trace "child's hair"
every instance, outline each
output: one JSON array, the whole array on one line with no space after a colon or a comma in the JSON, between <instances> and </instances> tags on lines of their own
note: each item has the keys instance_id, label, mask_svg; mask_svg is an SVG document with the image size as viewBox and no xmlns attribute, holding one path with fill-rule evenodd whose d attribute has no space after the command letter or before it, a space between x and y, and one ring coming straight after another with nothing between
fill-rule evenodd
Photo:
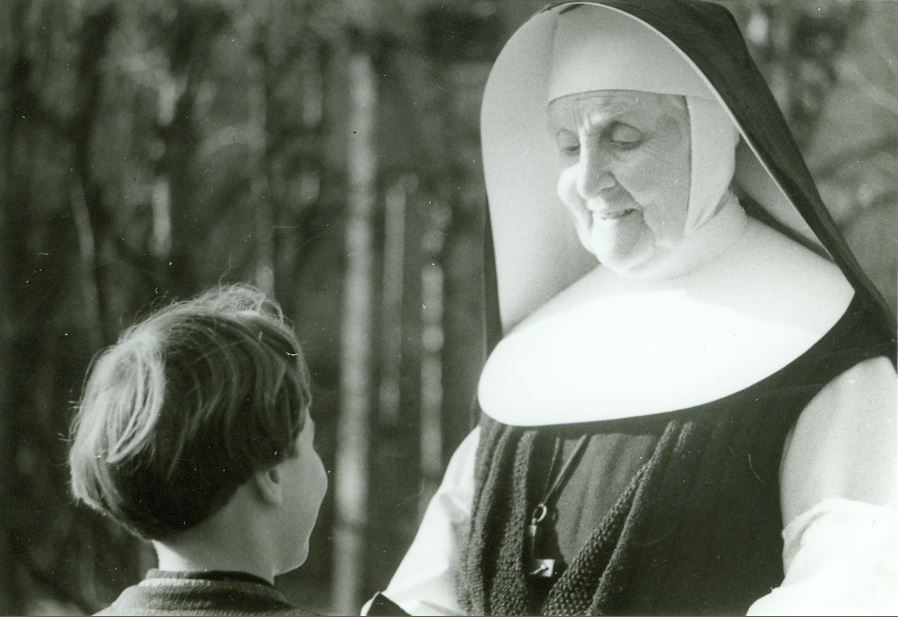
<instances>
[{"instance_id":1,"label":"child's hair","mask_svg":"<svg viewBox=\"0 0 898 617\"><path fill-rule=\"evenodd\" d=\"M241 285L214 289L197 298L168 306L128 329L115 344L101 352L93 362L72 427L73 442L70 451L71 485L74 496L145 538L163 539L198 524L219 509L254 472L266 470L295 454L296 441L311 402L308 370L295 336L277 304L252 287Z\"/></svg>"}]
</instances>

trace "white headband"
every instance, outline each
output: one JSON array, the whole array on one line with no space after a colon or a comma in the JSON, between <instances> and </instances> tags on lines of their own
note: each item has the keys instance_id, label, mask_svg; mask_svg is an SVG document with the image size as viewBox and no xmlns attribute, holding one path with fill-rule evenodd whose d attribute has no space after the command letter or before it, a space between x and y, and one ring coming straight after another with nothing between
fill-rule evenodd
<instances>
[{"instance_id":1,"label":"white headband","mask_svg":"<svg viewBox=\"0 0 898 617\"><path fill-rule=\"evenodd\" d=\"M575 93L602 90L629 90L714 99L713 95L694 69L662 39L632 18L609 11L595 10L589 7L564 11L558 17L554 39L548 91L548 100Z\"/></svg>"}]
</instances>

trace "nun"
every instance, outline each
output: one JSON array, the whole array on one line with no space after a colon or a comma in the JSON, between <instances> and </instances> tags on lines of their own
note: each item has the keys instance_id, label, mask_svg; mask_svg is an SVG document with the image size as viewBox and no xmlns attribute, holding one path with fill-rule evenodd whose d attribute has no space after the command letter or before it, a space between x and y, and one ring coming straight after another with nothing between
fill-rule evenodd
<instances>
[{"instance_id":1,"label":"nun","mask_svg":"<svg viewBox=\"0 0 898 617\"><path fill-rule=\"evenodd\" d=\"M508 42L492 69L484 95L481 120L484 170L489 201L485 266L488 358L479 381L479 426L459 445L410 549L384 594L412 614L891 614L895 613L896 389L894 318L840 237L775 102L753 62L731 15L719 5L692 0L600 0L554 3L526 22Z\"/></svg>"}]
</instances>

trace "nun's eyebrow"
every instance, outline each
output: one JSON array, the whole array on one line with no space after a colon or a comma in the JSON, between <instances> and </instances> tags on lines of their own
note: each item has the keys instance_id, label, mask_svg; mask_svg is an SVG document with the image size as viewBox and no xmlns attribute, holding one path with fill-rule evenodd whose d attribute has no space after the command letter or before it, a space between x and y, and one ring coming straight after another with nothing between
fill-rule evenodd
<instances>
[{"instance_id":1,"label":"nun's eyebrow","mask_svg":"<svg viewBox=\"0 0 898 617\"><path fill-rule=\"evenodd\" d=\"M548 116L551 125L564 127L579 126L583 125L585 120L597 114L604 116L610 116L619 115L627 110L612 109L608 109L604 106L600 106L597 110L595 106L585 105L581 105L577 100L564 100L554 104L550 104Z\"/></svg>"},{"instance_id":2,"label":"nun's eyebrow","mask_svg":"<svg viewBox=\"0 0 898 617\"><path fill-rule=\"evenodd\" d=\"M572 131L564 128L560 128L552 134L556 141L559 141L564 138L572 138L579 141L578 133Z\"/></svg>"},{"instance_id":3,"label":"nun's eyebrow","mask_svg":"<svg viewBox=\"0 0 898 617\"><path fill-rule=\"evenodd\" d=\"M575 120L578 130L582 129L593 130L599 129L603 130L616 121L625 113L625 110L613 109L605 109L597 110L593 109L583 110L579 109L575 111Z\"/></svg>"},{"instance_id":4,"label":"nun's eyebrow","mask_svg":"<svg viewBox=\"0 0 898 617\"><path fill-rule=\"evenodd\" d=\"M549 133L555 135L563 130L571 130L566 128L565 119L574 119L569 107L565 101L554 100L549 103L546 116L546 126Z\"/></svg>"}]
</instances>

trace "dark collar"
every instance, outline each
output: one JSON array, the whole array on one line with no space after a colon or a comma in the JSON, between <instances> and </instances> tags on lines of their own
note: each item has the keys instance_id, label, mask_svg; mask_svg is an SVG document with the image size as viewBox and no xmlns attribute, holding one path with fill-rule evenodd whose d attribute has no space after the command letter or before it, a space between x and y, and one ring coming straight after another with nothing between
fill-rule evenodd
<instances>
[{"instance_id":1,"label":"dark collar","mask_svg":"<svg viewBox=\"0 0 898 617\"><path fill-rule=\"evenodd\" d=\"M206 570L194 571L173 571L157 569L151 569L146 574L145 579L172 579L218 581L245 582L260 584L274 589L274 585L262 578L255 575L239 571Z\"/></svg>"}]
</instances>

